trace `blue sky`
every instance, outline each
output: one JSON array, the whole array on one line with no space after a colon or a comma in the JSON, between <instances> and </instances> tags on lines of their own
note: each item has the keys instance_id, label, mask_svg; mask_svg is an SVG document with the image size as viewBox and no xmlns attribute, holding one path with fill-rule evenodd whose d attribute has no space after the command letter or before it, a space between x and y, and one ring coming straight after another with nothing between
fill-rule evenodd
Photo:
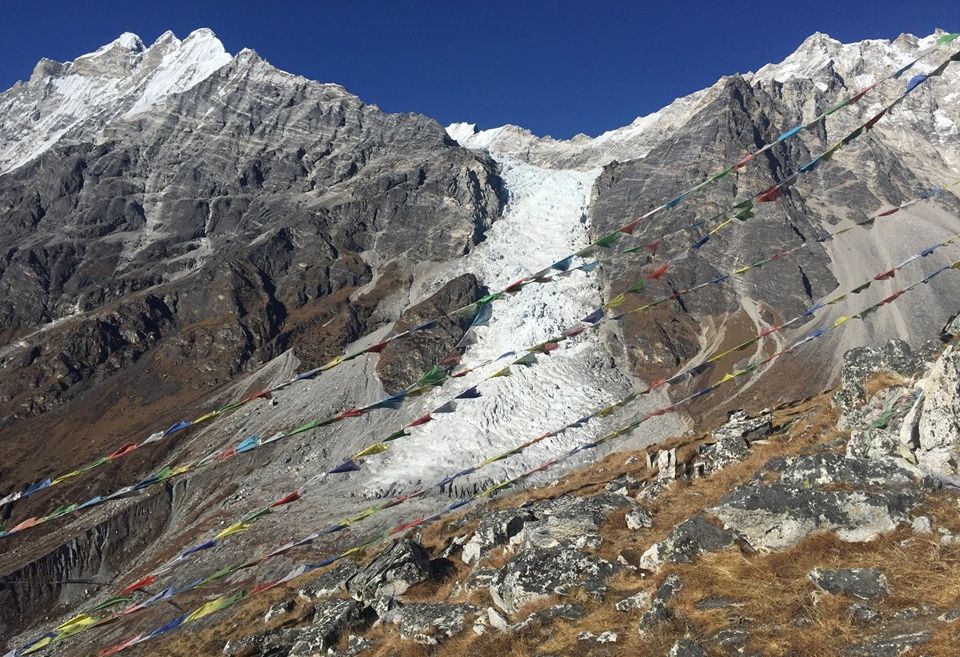
<instances>
[{"instance_id":1,"label":"blue sky","mask_svg":"<svg viewBox=\"0 0 960 657\"><path fill-rule=\"evenodd\" d=\"M410 0L268 1L167 0L150 2L92 0L48 1L3 0L0 4L0 87L5 89L27 76L42 55L62 61L92 50L126 31L138 33L148 44L168 28L182 37L197 27L212 27L231 53L249 46L280 68L318 80L338 83L387 111L419 111L446 123L461 119L489 128L511 121L539 133L567 138L580 131L591 135L629 123L634 117L654 111L673 99L711 84L721 75L747 71L787 56L809 34L818 30L845 41L894 37L903 32L926 35L937 27L960 31L960 2L948 0L873 1L851 0L779 2L592 1L432 2Z\"/></svg>"}]
</instances>

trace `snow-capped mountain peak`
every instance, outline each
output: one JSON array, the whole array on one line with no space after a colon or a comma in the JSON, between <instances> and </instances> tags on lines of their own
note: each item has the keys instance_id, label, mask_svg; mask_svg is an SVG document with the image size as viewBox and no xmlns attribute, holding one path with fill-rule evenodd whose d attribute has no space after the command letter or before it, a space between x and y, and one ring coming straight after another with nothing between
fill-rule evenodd
<instances>
[{"instance_id":1,"label":"snow-capped mountain peak","mask_svg":"<svg viewBox=\"0 0 960 657\"><path fill-rule=\"evenodd\" d=\"M0 137L0 173L5 173L33 159L61 140L92 125L101 128L114 119L131 117L148 109L171 95L187 91L233 60L212 30L204 28L193 31L182 41L168 30L147 47L138 35L126 32L93 52L64 63L44 58L36 65L27 84L19 83L0 99L0 123L7 128Z\"/></svg>"}]
</instances>

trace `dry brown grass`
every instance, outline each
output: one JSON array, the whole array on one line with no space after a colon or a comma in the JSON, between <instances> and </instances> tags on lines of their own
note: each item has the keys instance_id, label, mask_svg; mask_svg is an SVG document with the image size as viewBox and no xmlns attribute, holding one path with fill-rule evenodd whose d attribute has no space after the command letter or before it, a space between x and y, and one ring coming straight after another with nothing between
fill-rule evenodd
<instances>
[{"instance_id":1,"label":"dry brown grass","mask_svg":"<svg viewBox=\"0 0 960 657\"><path fill-rule=\"evenodd\" d=\"M866 380L863 384L863 388L868 398L874 395L878 392L884 389L895 386L902 386L908 383L907 379L894 373L888 372L879 372Z\"/></svg>"}]
</instances>

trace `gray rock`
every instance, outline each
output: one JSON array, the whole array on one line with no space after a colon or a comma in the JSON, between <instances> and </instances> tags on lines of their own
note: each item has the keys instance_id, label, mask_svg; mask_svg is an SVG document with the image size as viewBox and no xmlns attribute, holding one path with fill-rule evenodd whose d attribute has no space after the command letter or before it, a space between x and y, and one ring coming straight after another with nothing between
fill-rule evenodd
<instances>
[{"instance_id":1,"label":"gray rock","mask_svg":"<svg viewBox=\"0 0 960 657\"><path fill-rule=\"evenodd\" d=\"M906 376L914 373L921 368L922 364L913 354L908 344L902 340L891 340L878 349L867 347L859 347L848 351L844 354L839 387L833 398L836 406L845 414L867 401L863 384L876 373L885 372Z\"/></svg>"},{"instance_id":2,"label":"gray rock","mask_svg":"<svg viewBox=\"0 0 960 657\"><path fill-rule=\"evenodd\" d=\"M603 644L608 643L616 643L619 638L617 632L608 631L604 631L599 634L594 634L593 632L585 631L579 633L577 637L578 641L592 641Z\"/></svg>"},{"instance_id":3,"label":"gray rock","mask_svg":"<svg viewBox=\"0 0 960 657\"><path fill-rule=\"evenodd\" d=\"M310 601L334 596L346 590L346 582L357 573L358 569L354 562L342 560L336 566L313 579L297 591L298 596L306 601Z\"/></svg>"},{"instance_id":4,"label":"gray rock","mask_svg":"<svg viewBox=\"0 0 960 657\"><path fill-rule=\"evenodd\" d=\"M632 501L616 493L605 492L585 497L575 496L566 496L534 504L528 509L536 515L535 521L525 523L520 531L509 542L520 549L557 547L564 544L570 544L579 549L593 550L599 547L601 540L599 529L611 512L635 506Z\"/></svg>"},{"instance_id":5,"label":"gray rock","mask_svg":"<svg viewBox=\"0 0 960 657\"><path fill-rule=\"evenodd\" d=\"M707 657L705 652L697 643L690 639L686 638L679 640L674 644L669 653L669 657Z\"/></svg>"},{"instance_id":6,"label":"gray rock","mask_svg":"<svg viewBox=\"0 0 960 657\"><path fill-rule=\"evenodd\" d=\"M643 634L673 619L674 614L667 604L670 600L682 587L682 580L675 574L671 574L657 590L653 598L650 609L642 615L639 624L639 632Z\"/></svg>"},{"instance_id":7,"label":"gray rock","mask_svg":"<svg viewBox=\"0 0 960 657\"><path fill-rule=\"evenodd\" d=\"M841 651L842 657L899 657L912 648L923 645L930 639L932 632L927 629L915 632L887 635L877 637L847 648Z\"/></svg>"},{"instance_id":8,"label":"gray rock","mask_svg":"<svg viewBox=\"0 0 960 657\"><path fill-rule=\"evenodd\" d=\"M591 555L587 555L570 545L548 548L531 548L521 552L494 575L489 587L492 599L498 608L510 615L526 604L554 594L562 594L576 587L598 596L606 590L604 582L619 569L617 565Z\"/></svg>"},{"instance_id":9,"label":"gray rock","mask_svg":"<svg viewBox=\"0 0 960 657\"><path fill-rule=\"evenodd\" d=\"M960 354L954 345L947 348L937 361L927 377L920 382L924 392L918 427L919 447L915 453L921 467L937 475L956 477L960 472Z\"/></svg>"},{"instance_id":10,"label":"gray rock","mask_svg":"<svg viewBox=\"0 0 960 657\"><path fill-rule=\"evenodd\" d=\"M868 625L876 623L880 620L880 613L872 607L856 603L848 607L848 614L852 622L857 625Z\"/></svg>"},{"instance_id":11,"label":"gray rock","mask_svg":"<svg viewBox=\"0 0 960 657\"><path fill-rule=\"evenodd\" d=\"M302 628L284 628L257 633L246 637L229 639L224 645L223 652L224 657L286 657L289 653L290 649L302 633Z\"/></svg>"},{"instance_id":12,"label":"gray rock","mask_svg":"<svg viewBox=\"0 0 960 657\"><path fill-rule=\"evenodd\" d=\"M461 558L466 564L474 564L493 548L499 546L504 545L520 531L526 523L536 520L536 515L528 509L505 509L484 514L473 534L463 547Z\"/></svg>"},{"instance_id":13,"label":"gray rock","mask_svg":"<svg viewBox=\"0 0 960 657\"><path fill-rule=\"evenodd\" d=\"M650 513L642 507L638 507L628 512L625 517L625 521L628 528L632 530L647 529L652 527L653 519Z\"/></svg>"},{"instance_id":14,"label":"gray rock","mask_svg":"<svg viewBox=\"0 0 960 657\"><path fill-rule=\"evenodd\" d=\"M478 609L468 604L423 603L403 604L384 615L382 621L399 625L401 638L425 645L436 645L448 638L463 631L466 625L468 616L476 616Z\"/></svg>"},{"instance_id":15,"label":"gray rock","mask_svg":"<svg viewBox=\"0 0 960 657\"><path fill-rule=\"evenodd\" d=\"M268 623L274 619L290 613L294 608L295 602L292 598L287 600L276 603L270 607L264 616L263 622Z\"/></svg>"},{"instance_id":16,"label":"gray rock","mask_svg":"<svg viewBox=\"0 0 960 657\"><path fill-rule=\"evenodd\" d=\"M743 542L736 532L721 528L709 522L701 513L690 518L674 528L665 540L652 546L642 555L640 565L647 570L656 570L665 562L686 563L705 553L721 550Z\"/></svg>"},{"instance_id":17,"label":"gray rock","mask_svg":"<svg viewBox=\"0 0 960 657\"><path fill-rule=\"evenodd\" d=\"M378 598L388 598L400 595L416 584L431 579L432 569L428 555L418 543L402 538L394 543L346 581L346 587L353 597L364 602L370 602Z\"/></svg>"},{"instance_id":18,"label":"gray rock","mask_svg":"<svg viewBox=\"0 0 960 657\"><path fill-rule=\"evenodd\" d=\"M755 417L750 417L742 410L728 412L728 421L713 432L713 438L719 442L727 439L738 438L748 443L769 435L773 431L772 416L769 412L764 412Z\"/></svg>"},{"instance_id":19,"label":"gray rock","mask_svg":"<svg viewBox=\"0 0 960 657\"><path fill-rule=\"evenodd\" d=\"M302 628L298 637L291 647L287 657L312 657L325 652L336 644L344 631L360 626L364 622L361 612L362 606L353 600L336 600L319 603L315 608L314 617L309 627Z\"/></svg>"},{"instance_id":20,"label":"gray rock","mask_svg":"<svg viewBox=\"0 0 960 657\"><path fill-rule=\"evenodd\" d=\"M752 482L739 487L722 499L720 504L710 510L725 526L738 532L754 549L785 549L817 530L833 530L844 540L857 542L869 540L909 520L909 513L923 498L911 474L893 462L846 457L829 451L822 450L811 455L771 459ZM759 479L764 474L774 474L781 480L767 483Z\"/></svg>"},{"instance_id":21,"label":"gray rock","mask_svg":"<svg viewBox=\"0 0 960 657\"><path fill-rule=\"evenodd\" d=\"M511 630L517 632L523 631L532 626L536 626L547 625L557 620L565 620L569 621L582 619L586 614L586 610L581 605L572 603L554 605L534 612L522 621L512 626Z\"/></svg>"},{"instance_id":22,"label":"gray rock","mask_svg":"<svg viewBox=\"0 0 960 657\"><path fill-rule=\"evenodd\" d=\"M869 600L885 596L889 591L887 580L884 574L880 570L859 568L847 569L823 569L817 568L810 572L809 576L816 586L823 590L835 595L843 594L853 596L865 600Z\"/></svg>"},{"instance_id":23,"label":"gray rock","mask_svg":"<svg viewBox=\"0 0 960 657\"><path fill-rule=\"evenodd\" d=\"M650 591L641 591L635 594L617 602L614 607L619 611L631 611L643 609L647 609L651 604L652 597Z\"/></svg>"},{"instance_id":24,"label":"gray rock","mask_svg":"<svg viewBox=\"0 0 960 657\"><path fill-rule=\"evenodd\" d=\"M361 636L351 634L348 638L348 643L346 648L341 651L327 651L327 657L353 657L371 649L374 647L374 643Z\"/></svg>"},{"instance_id":25,"label":"gray rock","mask_svg":"<svg viewBox=\"0 0 960 657\"><path fill-rule=\"evenodd\" d=\"M720 631L710 639L710 643L716 646L719 652L725 656L734 657L740 657L746 654L747 646L749 642L749 635L746 631L728 628Z\"/></svg>"}]
</instances>

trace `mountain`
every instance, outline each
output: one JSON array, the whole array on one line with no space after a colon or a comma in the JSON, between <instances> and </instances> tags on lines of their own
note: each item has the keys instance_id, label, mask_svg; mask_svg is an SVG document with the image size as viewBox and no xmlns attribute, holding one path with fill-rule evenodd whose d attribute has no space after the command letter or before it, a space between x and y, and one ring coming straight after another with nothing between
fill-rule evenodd
<instances>
[{"instance_id":1,"label":"mountain","mask_svg":"<svg viewBox=\"0 0 960 657\"><path fill-rule=\"evenodd\" d=\"M360 348L378 348L195 428L133 452L1 509L8 526L135 483L160 470L346 411L343 422L322 425L116 501L68 514L1 540L0 634L15 646L91 600L103 602L133 573L143 576L180 551L374 444L381 451L371 465L342 478L321 478L291 513L274 513L169 576L175 586L411 490L595 412L597 408L770 330L762 339L706 368L702 378L657 389L629 404L377 516L380 530L437 509L691 393L700 385L828 326L957 257L946 247L784 331L772 330L831 293L847 290L955 232L960 199L946 192L823 244L816 239L954 180L960 164L956 65L931 78L838 155L696 250L686 249L700 234L685 227L781 181L902 93L906 79L891 81L674 208L638 225L630 239L550 281L531 283L491 303L489 319L448 314L563 259L903 65L942 34L845 44L816 33L782 62L720 81L602 136L555 140L512 125L482 131L467 122L444 127L425 115L385 113L344 90L278 70L248 49L231 56L208 29L182 39L167 32L148 47L131 33L69 63L41 60L30 77L0 95L0 418L0 497L61 474L181 420L194 418ZM712 430L736 407L758 417L764 407L791 406L840 382L849 349L897 338L921 355L954 311L960 281L946 274L859 322L759 368L744 386L656 416L601 456ZM543 344L645 276L647 290L622 308L675 293L674 299L620 321L611 321L500 377L501 355ZM431 387L394 411L350 412L410 387L456 347L464 375ZM280 577L295 564L372 535L374 527L358 526L260 568L257 577ZM809 248L719 285L681 295L682 290L806 242ZM80 653L126 635L119 626L61 648ZM916 72L929 72L953 53L950 44L917 64ZM426 414L477 385L482 395L453 403L455 412ZM438 323L382 346L382 340L438 316ZM425 423L388 446L380 440L419 419ZM666 235L660 251L619 252ZM672 257L666 276L648 277L661 257ZM137 617L142 630L160 617L153 609ZM386 612L368 604L358 614Z\"/></svg>"}]
</instances>

